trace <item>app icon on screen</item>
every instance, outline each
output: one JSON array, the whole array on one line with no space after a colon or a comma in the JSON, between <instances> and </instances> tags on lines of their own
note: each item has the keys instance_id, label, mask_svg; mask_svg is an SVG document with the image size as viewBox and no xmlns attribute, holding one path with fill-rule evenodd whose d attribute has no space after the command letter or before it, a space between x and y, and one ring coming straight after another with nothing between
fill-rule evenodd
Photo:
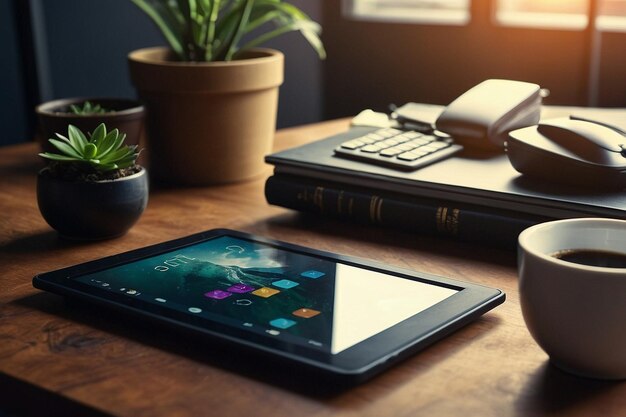
<instances>
[{"instance_id":1,"label":"app icon on screen","mask_svg":"<svg viewBox=\"0 0 626 417\"><path fill-rule=\"evenodd\" d=\"M292 320L283 318L277 318L270 321L270 325L281 329L286 329L296 324L296 322Z\"/></svg>"},{"instance_id":2,"label":"app icon on screen","mask_svg":"<svg viewBox=\"0 0 626 417\"><path fill-rule=\"evenodd\" d=\"M204 294L206 298L211 298L219 300L226 298L232 295L232 293L228 292L217 289L208 292Z\"/></svg>"},{"instance_id":3,"label":"app icon on screen","mask_svg":"<svg viewBox=\"0 0 626 417\"><path fill-rule=\"evenodd\" d=\"M322 277L326 274L322 272L314 270L309 270L301 273L300 275L306 278L313 279L317 279Z\"/></svg>"},{"instance_id":4,"label":"app icon on screen","mask_svg":"<svg viewBox=\"0 0 626 417\"><path fill-rule=\"evenodd\" d=\"M276 281L272 282L272 286L273 285L277 287L285 289L289 289L295 287L299 285L298 283L287 279L283 279Z\"/></svg>"},{"instance_id":5,"label":"app icon on screen","mask_svg":"<svg viewBox=\"0 0 626 417\"><path fill-rule=\"evenodd\" d=\"M238 293L240 294L250 292L254 290L255 288L251 286L241 283L237 283L228 288L227 291L228 291L232 293Z\"/></svg>"},{"instance_id":6,"label":"app icon on screen","mask_svg":"<svg viewBox=\"0 0 626 417\"><path fill-rule=\"evenodd\" d=\"M300 308L300 309L293 311L292 314L299 317L306 318L310 318L316 316L321 312L313 309L304 308Z\"/></svg>"},{"instance_id":7,"label":"app icon on screen","mask_svg":"<svg viewBox=\"0 0 626 417\"><path fill-rule=\"evenodd\" d=\"M256 290L251 293L257 296L265 298L268 298L276 294L280 293L280 291L275 289L266 287L263 287Z\"/></svg>"}]
</instances>

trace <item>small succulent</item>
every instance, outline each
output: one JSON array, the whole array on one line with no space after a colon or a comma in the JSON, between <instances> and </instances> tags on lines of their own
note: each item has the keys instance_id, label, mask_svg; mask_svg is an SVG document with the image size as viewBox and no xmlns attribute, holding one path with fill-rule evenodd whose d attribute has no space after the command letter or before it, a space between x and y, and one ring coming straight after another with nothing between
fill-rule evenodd
<instances>
[{"instance_id":1,"label":"small succulent","mask_svg":"<svg viewBox=\"0 0 626 417\"><path fill-rule=\"evenodd\" d=\"M57 133L58 139L49 138L49 142L62 153L61 154L48 152L38 154L42 157L61 163L81 164L99 171L108 171L126 168L133 166L139 154L136 145L123 145L126 135L117 129L107 132L106 124L102 123L90 134L89 140L82 131L75 126L69 124L67 137Z\"/></svg>"},{"instance_id":2,"label":"small succulent","mask_svg":"<svg viewBox=\"0 0 626 417\"><path fill-rule=\"evenodd\" d=\"M109 113L112 111L102 107L100 104L93 104L89 101L86 101L80 104L74 104L70 105L70 113L78 115L89 115Z\"/></svg>"}]
</instances>

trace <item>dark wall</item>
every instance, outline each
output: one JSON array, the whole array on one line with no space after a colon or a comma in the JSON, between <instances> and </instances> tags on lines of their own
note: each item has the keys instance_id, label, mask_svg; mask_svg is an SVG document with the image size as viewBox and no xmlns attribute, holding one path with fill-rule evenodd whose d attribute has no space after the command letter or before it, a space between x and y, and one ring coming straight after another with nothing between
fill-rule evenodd
<instances>
[{"instance_id":1,"label":"dark wall","mask_svg":"<svg viewBox=\"0 0 626 417\"><path fill-rule=\"evenodd\" d=\"M0 109L12 109L20 105L20 116L32 116L33 104L57 98L82 96L135 97L135 92L129 80L126 57L133 49L166 44L160 33L147 16L128 0L0 0L1 47L9 52L8 59L1 62ZM321 65L316 54L298 33L290 33L267 44L283 51L286 57L285 80L280 92L278 127L283 127L319 121L321 116ZM20 142L33 138L33 120L17 120L14 114L0 118L3 135L0 144ZM24 83L21 79L29 73L22 67L18 37L32 31L32 53L36 69ZM321 11L318 2L293 1L315 19L320 19ZM19 3L25 24L31 26L18 31L16 25L15 8ZM27 91L24 85L36 84L35 93Z\"/></svg>"},{"instance_id":2,"label":"dark wall","mask_svg":"<svg viewBox=\"0 0 626 417\"><path fill-rule=\"evenodd\" d=\"M48 84L43 100L65 97L88 96L131 97L135 94L128 77L126 59L128 52L142 47L163 44L160 33L156 29L143 15L141 11L128 0L56 0L52 1L34 0L39 3L42 22L35 30L41 33L44 42L45 56L41 56L40 65L46 65L49 76Z\"/></svg>"},{"instance_id":3,"label":"dark wall","mask_svg":"<svg viewBox=\"0 0 626 417\"><path fill-rule=\"evenodd\" d=\"M27 109L26 81L23 76L25 70L20 48L17 21L17 12L13 0L0 0L0 50L2 50L2 59L0 59L0 146L18 141L26 135L29 130L29 124Z\"/></svg>"}]
</instances>

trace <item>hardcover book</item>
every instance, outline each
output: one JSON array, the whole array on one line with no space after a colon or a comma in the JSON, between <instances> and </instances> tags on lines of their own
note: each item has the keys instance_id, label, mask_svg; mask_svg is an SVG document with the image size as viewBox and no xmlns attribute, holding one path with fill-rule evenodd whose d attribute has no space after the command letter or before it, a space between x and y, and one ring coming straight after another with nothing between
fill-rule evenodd
<instances>
[{"instance_id":1,"label":"hardcover book","mask_svg":"<svg viewBox=\"0 0 626 417\"><path fill-rule=\"evenodd\" d=\"M545 220L575 217L604 217L626 219L626 193L622 190L606 190L544 182L525 178L513 168L504 153L480 153L470 150L411 172L403 171L335 156L332 150L343 143L378 129L370 127L353 127L346 132L305 145L268 155L265 161L275 166L275 175L268 180L266 187L268 202L297 210L314 211L321 214L355 218L362 214L349 215L315 206L315 194L334 201L334 206L345 208L336 202L341 192L354 194L353 205L357 201L373 203L371 222L388 225L392 219L398 219L397 203L411 206L415 216L428 216L433 222L429 228L414 226L415 231L432 232L432 227L442 229L441 218L437 221L437 209L446 210L446 222L463 221L458 227L457 236L462 237L462 227L469 227L474 224L471 234L480 234L490 227L494 234L506 224L515 224L507 235L516 235L525 227ZM576 109L576 114L596 116L597 110ZM428 214L418 209L418 205L431 207ZM411 216L411 208L403 214L405 220ZM464 220L460 213L474 213ZM383 222L377 212L385 213ZM465 239L473 239L465 233Z\"/></svg>"}]
</instances>

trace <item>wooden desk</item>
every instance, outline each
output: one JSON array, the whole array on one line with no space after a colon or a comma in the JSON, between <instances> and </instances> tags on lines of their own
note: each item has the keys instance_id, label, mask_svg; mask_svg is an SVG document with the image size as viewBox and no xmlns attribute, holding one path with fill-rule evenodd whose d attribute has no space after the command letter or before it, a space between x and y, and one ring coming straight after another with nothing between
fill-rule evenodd
<instances>
[{"instance_id":1,"label":"wooden desk","mask_svg":"<svg viewBox=\"0 0 626 417\"><path fill-rule=\"evenodd\" d=\"M546 355L534 343L524 325L518 300L515 253L501 251L381 229L361 227L305 216L280 208L267 206L263 196L264 178L240 184L206 188L153 189L146 213L125 237L109 241L74 243L60 240L40 216L35 199L35 175L40 166L34 143L0 149L0 389L0 408L21 415L97 415L101 413L130 416L400 416L611 416L626 416L626 383L601 382L573 377L550 366ZM222 348L196 344L159 329L128 322L107 312L68 307L60 297L33 289L30 279L38 273L217 227L228 227L326 250L375 259L395 265L498 287L507 292L507 301L486 316L360 387L344 390L302 379L296 370L276 370L272 365L234 357ZM339 132L347 127L345 119L279 131L276 140L276 150Z\"/></svg>"}]
</instances>

